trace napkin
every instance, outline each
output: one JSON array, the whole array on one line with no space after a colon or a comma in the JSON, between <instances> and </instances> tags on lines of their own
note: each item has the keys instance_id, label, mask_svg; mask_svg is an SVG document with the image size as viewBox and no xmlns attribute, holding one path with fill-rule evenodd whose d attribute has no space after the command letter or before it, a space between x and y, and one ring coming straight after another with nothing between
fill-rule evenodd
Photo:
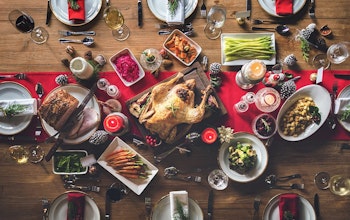
<instances>
[{"instance_id":1,"label":"napkin","mask_svg":"<svg viewBox=\"0 0 350 220\"><path fill-rule=\"evenodd\" d=\"M68 200L67 198L68 203L67 216L67 220L84 220L85 202L85 195L81 193L75 192L69 192L68 195Z\"/></svg>"},{"instance_id":2,"label":"napkin","mask_svg":"<svg viewBox=\"0 0 350 220\"><path fill-rule=\"evenodd\" d=\"M14 117L19 116L36 115L37 113L37 100L33 98L29 98L31 99L24 99L6 100L0 100L0 108L4 110L5 110L12 107L10 106L17 105L21 105L24 107L23 111L19 112L19 113L14 115ZM0 111L0 117L5 117L4 112L2 111Z\"/></svg>"},{"instance_id":3,"label":"napkin","mask_svg":"<svg viewBox=\"0 0 350 220\"><path fill-rule=\"evenodd\" d=\"M68 12L69 20L80 21L84 21L85 19L85 0L68 0ZM74 11L71 7L71 2L73 1L77 1L75 2L79 5L79 9L75 10Z\"/></svg>"},{"instance_id":4,"label":"napkin","mask_svg":"<svg viewBox=\"0 0 350 220\"><path fill-rule=\"evenodd\" d=\"M181 217L181 213L179 213L179 206L181 206L180 208L182 207L183 214L187 217L189 216L188 194L188 192L186 191L172 191L169 193L170 203L170 207L171 219L182 219Z\"/></svg>"},{"instance_id":5,"label":"napkin","mask_svg":"<svg viewBox=\"0 0 350 220\"><path fill-rule=\"evenodd\" d=\"M279 197L279 208L280 220L286 220L293 219L298 220L298 212L299 196L296 194L284 194ZM293 218L289 218L285 216L290 216Z\"/></svg>"},{"instance_id":6,"label":"napkin","mask_svg":"<svg viewBox=\"0 0 350 220\"><path fill-rule=\"evenodd\" d=\"M350 98L337 98L334 103L334 114L336 114L340 113L339 111L346 106L350 105Z\"/></svg>"},{"instance_id":7,"label":"napkin","mask_svg":"<svg viewBox=\"0 0 350 220\"><path fill-rule=\"evenodd\" d=\"M293 0L275 0L276 14L279 15L285 16L288 15L292 15L293 13Z\"/></svg>"},{"instance_id":8,"label":"napkin","mask_svg":"<svg viewBox=\"0 0 350 220\"><path fill-rule=\"evenodd\" d=\"M174 1L178 3L177 7L174 12L174 13L171 12L169 8L169 7L171 3L172 5L171 0L168 0L167 7L167 12L166 22L170 25L175 25L184 24L185 16L185 7L184 0L176 0Z\"/></svg>"}]
</instances>

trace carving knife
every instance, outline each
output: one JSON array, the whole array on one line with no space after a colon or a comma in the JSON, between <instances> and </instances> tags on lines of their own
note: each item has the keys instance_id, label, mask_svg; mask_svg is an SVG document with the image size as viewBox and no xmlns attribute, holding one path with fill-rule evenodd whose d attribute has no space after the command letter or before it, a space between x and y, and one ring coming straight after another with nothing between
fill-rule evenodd
<instances>
[{"instance_id":1,"label":"carving knife","mask_svg":"<svg viewBox=\"0 0 350 220\"><path fill-rule=\"evenodd\" d=\"M142 4L141 0L138 0L138 26L141 27L142 25L143 16L142 9Z\"/></svg>"},{"instance_id":2,"label":"carving knife","mask_svg":"<svg viewBox=\"0 0 350 220\"><path fill-rule=\"evenodd\" d=\"M319 218L320 214L319 199L319 197L317 193L314 195L314 206L315 212L317 219Z\"/></svg>"},{"instance_id":3,"label":"carving knife","mask_svg":"<svg viewBox=\"0 0 350 220\"><path fill-rule=\"evenodd\" d=\"M213 211L213 190L210 190L208 198L208 220L211 220L212 219Z\"/></svg>"},{"instance_id":4,"label":"carving knife","mask_svg":"<svg viewBox=\"0 0 350 220\"><path fill-rule=\"evenodd\" d=\"M251 15L251 0L246 0L246 7L247 15L249 16L245 17L249 20Z\"/></svg>"},{"instance_id":5,"label":"carving knife","mask_svg":"<svg viewBox=\"0 0 350 220\"><path fill-rule=\"evenodd\" d=\"M50 0L48 0L47 7L46 23L46 25L50 25L49 24L51 18L52 12L50 5Z\"/></svg>"},{"instance_id":6,"label":"carving knife","mask_svg":"<svg viewBox=\"0 0 350 220\"><path fill-rule=\"evenodd\" d=\"M56 142L51 148L45 157L45 161L50 161L52 157L60 145L63 143L64 139L72 129L76 123L80 118L81 120L82 113L85 107L94 94L95 91L97 87L98 86L95 82L92 88L91 88L89 92L81 103L73 112L69 117L67 121L63 127L59 130L59 134L58 139Z\"/></svg>"}]
</instances>

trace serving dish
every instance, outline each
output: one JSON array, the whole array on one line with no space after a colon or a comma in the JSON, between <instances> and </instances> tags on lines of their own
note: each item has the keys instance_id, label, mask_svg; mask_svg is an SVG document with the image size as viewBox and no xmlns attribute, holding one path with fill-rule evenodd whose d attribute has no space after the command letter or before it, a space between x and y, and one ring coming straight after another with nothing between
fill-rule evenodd
<instances>
[{"instance_id":1,"label":"serving dish","mask_svg":"<svg viewBox=\"0 0 350 220\"><path fill-rule=\"evenodd\" d=\"M288 141L298 141L303 140L309 137L317 131L323 124L326 120L329 114L331 107L331 99L328 91L323 87L319 85L308 85L299 89L288 98L284 103L279 111L276 119L277 121L277 130L279 135L284 139ZM321 119L319 124L313 123L306 128L306 130L296 137L284 135L281 126L281 122L283 117L290 107L298 100L304 97L311 97L315 103L319 110L320 116L321 114Z\"/></svg>"},{"instance_id":2,"label":"serving dish","mask_svg":"<svg viewBox=\"0 0 350 220\"><path fill-rule=\"evenodd\" d=\"M79 191L68 191L55 198L54 200L51 204L48 213L48 218L51 219L66 219L67 217L68 203L68 193L72 192L76 193L80 193L85 195L85 204L84 219L87 220L100 220L100 212L98 207L94 200L87 194L83 192Z\"/></svg>"},{"instance_id":3,"label":"serving dish","mask_svg":"<svg viewBox=\"0 0 350 220\"><path fill-rule=\"evenodd\" d=\"M67 156L71 155L76 154L78 155L79 159L87 156L88 155L87 151L83 150L57 150L53 156L52 163L52 165L53 173L59 175L79 175L86 174L88 170L88 167L85 167L84 170L83 170L79 172L61 172L56 169L59 161L58 162L58 157L61 156Z\"/></svg>"},{"instance_id":4,"label":"serving dish","mask_svg":"<svg viewBox=\"0 0 350 220\"><path fill-rule=\"evenodd\" d=\"M92 21L99 13L101 9L102 5L102 0L85 0L85 21L80 23L76 23L73 21L69 20L68 13L68 1L56 0L50 0L50 6L52 11L56 18L64 24L68 25L69 26L81 26L86 24Z\"/></svg>"},{"instance_id":5,"label":"serving dish","mask_svg":"<svg viewBox=\"0 0 350 220\"><path fill-rule=\"evenodd\" d=\"M231 61L225 61L225 55L224 51L225 47L225 38L244 39L253 39L263 37L270 37L272 42L271 43L272 48L276 51L275 38L275 34L273 33L222 33L221 36L221 61L222 65L226 66L230 66L243 65L254 59L243 59ZM261 60L267 65L275 65L276 63L276 54L274 54L270 60Z\"/></svg>"},{"instance_id":6,"label":"serving dish","mask_svg":"<svg viewBox=\"0 0 350 220\"><path fill-rule=\"evenodd\" d=\"M276 13L275 4L275 0L258 0L258 1L260 5L263 9L264 10L269 14L276 17L286 17L284 16L279 15ZM303 8L306 3L306 0L294 0L293 3L293 15L297 13Z\"/></svg>"},{"instance_id":7,"label":"serving dish","mask_svg":"<svg viewBox=\"0 0 350 220\"><path fill-rule=\"evenodd\" d=\"M109 172L120 181L138 195L140 195L155 176L158 172L158 168L156 167L143 157L131 147L123 141L118 137L115 137L108 147L106 149L102 154L97 161L98 164ZM115 169L107 164L106 159L106 157L114 151L119 149L126 149L132 151L130 152L136 153L141 160L146 164L148 168L147 172L149 173L148 177L144 179L140 178L134 179L130 179L123 176L117 173Z\"/></svg>"},{"instance_id":8,"label":"serving dish","mask_svg":"<svg viewBox=\"0 0 350 220\"><path fill-rule=\"evenodd\" d=\"M340 92L337 98L350 98L350 85L344 87ZM349 132L350 132L350 121L341 121L339 117L337 117L339 123L343 128ZM339 112L340 112L344 111L347 107L346 106L350 105L350 100L347 104L340 107Z\"/></svg>"},{"instance_id":9,"label":"serving dish","mask_svg":"<svg viewBox=\"0 0 350 220\"><path fill-rule=\"evenodd\" d=\"M228 142L223 143L219 149L218 157L217 159L220 167L229 178L234 181L243 183L250 182L258 178L265 170L267 166L268 162L268 153L264 145L260 139L254 135L249 133L243 132L237 132L233 134L233 141L230 143L226 143ZM228 147L235 145L238 142L243 143L247 143L251 144L257 155L257 160L255 165L252 169L247 172L242 174L230 168L229 155Z\"/></svg>"},{"instance_id":10,"label":"serving dish","mask_svg":"<svg viewBox=\"0 0 350 220\"><path fill-rule=\"evenodd\" d=\"M268 203L264 209L263 214L263 220L278 220L280 219L279 212L279 197L285 194L279 194L275 196L268 202ZM308 220L316 220L316 215L312 205L311 205L309 201L302 196L298 194L299 198L299 219Z\"/></svg>"},{"instance_id":11,"label":"serving dish","mask_svg":"<svg viewBox=\"0 0 350 220\"><path fill-rule=\"evenodd\" d=\"M177 29L176 29L172 31L172 32L163 43L163 47L173 56L182 63L187 66L188 66L192 65L199 55L201 53L202 49L197 43L187 36L184 33ZM179 36L180 39L183 39L188 42L191 46L192 47L194 47L197 53L195 57L192 60L188 61L185 60L180 58L180 57L171 50L170 49L166 44L168 42L172 40L174 36L174 35Z\"/></svg>"},{"instance_id":12,"label":"serving dish","mask_svg":"<svg viewBox=\"0 0 350 220\"><path fill-rule=\"evenodd\" d=\"M110 60L109 59L111 65L125 86L130 86L141 80L145 75L145 73L142 67L131 51L127 48L124 48L111 57ZM128 54L133 61L137 64L139 71L138 76L139 77L131 81L126 80L122 75L117 69L115 62L115 60L119 58L121 55L125 55L123 54Z\"/></svg>"},{"instance_id":13,"label":"serving dish","mask_svg":"<svg viewBox=\"0 0 350 220\"><path fill-rule=\"evenodd\" d=\"M167 14L167 1L151 0L147 0L147 3L149 8L154 15L154 16L160 20L165 22L166 20ZM185 6L185 18L187 18L193 13L197 6L198 2L198 0L184 0Z\"/></svg>"},{"instance_id":14,"label":"serving dish","mask_svg":"<svg viewBox=\"0 0 350 220\"><path fill-rule=\"evenodd\" d=\"M163 197L156 203L152 213L152 220L158 220L171 219L170 206L170 199L169 195L167 195ZM202 220L204 219L202 210L196 201L190 198L188 198L189 210L189 216L191 220Z\"/></svg>"},{"instance_id":15,"label":"serving dish","mask_svg":"<svg viewBox=\"0 0 350 220\"><path fill-rule=\"evenodd\" d=\"M13 135L19 133L28 127L30 123L33 116L34 115L24 115L22 116L18 116L11 118L4 117L0 117L0 134L5 135ZM3 82L1 83L0 84L0 100L6 100L25 99L32 98L32 97L28 89L27 89L18 83L12 82Z\"/></svg>"},{"instance_id":16,"label":"serving dish","mask_svg":"<svg viewBox=\"0 0 350 220\"><path fill-rule=\"evenodd\" d=\"M67 84L69 85L61 86L57 87L50 92L46 97L49 97L49 95L59 89L64 89L70 94L76 98L81 103L85 97L89 92L90 91L86 88L82 86L75 84ZM98 122L96 126L95 127L85 134L79 137L73 139L65 138L64 139L64 143L69 144L78 144L83 142L89 139L96 130L97 130L99 123ZM93 96L89 101L86 106L91 108L95 110L98 115L100 122L101 114L100 109L96 96ZM51 136L57 133L57 131L42 119L41 120L41 121L43 128L48 135Z\"/></svg>"}]
</instances>

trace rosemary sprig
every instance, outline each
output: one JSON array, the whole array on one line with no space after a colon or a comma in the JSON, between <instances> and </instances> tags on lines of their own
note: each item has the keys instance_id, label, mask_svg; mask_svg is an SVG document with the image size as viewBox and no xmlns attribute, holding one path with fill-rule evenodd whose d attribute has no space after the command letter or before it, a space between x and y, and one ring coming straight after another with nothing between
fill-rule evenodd
<instances>
[{"instance_id":1,"label":"rosemary sprig","mask_svg":"<svg viewBox=\"0 0 350 220\"><path fill-rule=\"evenodd\" d=\"M175 219L178 220L187 220L189 219L184 212L183 207L181 203L177 197L176 199L176 215Z\"/></svg>"},{"instance_id":2,"label":"rosemary sprig","mask_svg":"<svg viewBox=\"0 0 350 220\"><path fill-rule=\"evenodd\" d=\"M172 17L173 16L174 16L179 4L178 5L178 0L168 0L168 5L169 11Z\"/></svg>"},{"instance_id":3,"label":"rosemary sprig","mask_svg":"<svg viewBox=\"0 0 350 220\"><path fill-rule=\"evenodd\" d=\"M178 109L179 111L179 107L175 106L174 103L170 103L172 104L166 108L170 110L171 110L172 113L175 118L176 115L175 114Z\"/></svg>"},{"instance_id":4,"label":"rosemary sprig","mask_svg":"<svg viewBox=\"0 0 350 220\"><path fill-rule=\"evenodd\" d=\"M74 10L78 10L80 7L80 6L77 1L78 0L68 0L68 4L69 3L71 8Z\"/></svg>"},{"instance_id":5,"label":"rosemary sprig","mask_svg":"<svg viewBox=\"0 0 350 220\"><path fill-rule=\"evenodd\" d=\"M307 40L302 37L300 37L301 45L302 54L303 58L307 63L309 59L310 46Z\"/></svg>"},{"instance_id":6,"label":"rosemary sprig","mask_svg":"<svg viewBox=\"0 0 350 220\"><path fill-rule=\"evenodd\" d=\"M25 111L27 107L25 105L17 104L12 104L7 107L5 108L0 107L0 111L4 114L5 117L12 118L12 117Z\"/></svg>"}]
</instances>

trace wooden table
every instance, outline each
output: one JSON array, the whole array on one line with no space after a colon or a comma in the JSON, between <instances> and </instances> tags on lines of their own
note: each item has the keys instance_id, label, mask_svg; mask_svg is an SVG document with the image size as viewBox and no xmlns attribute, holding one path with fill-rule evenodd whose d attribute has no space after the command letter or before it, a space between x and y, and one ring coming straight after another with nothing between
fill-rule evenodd
<instances>
[{"instance_id":1,"label":"wooden table","mask_svg":"<svg viewBox=\"0 0 350 220\"><path fill-rule=\"evenodd\" d=\"M0 72L45 72L49 71L58 72L68 70L62 65L61 60L69 57L65 50L66 45L58 43L58 30L64 29L77 30L93 30L97 31L95 47L87 48L81 45L73 45L80 56L89 49L95 54L102 54L108 58L118 51L126 47L131 49L134 54L140 54L145 48L160 48L166 36L159 36L155 25L161 23L152 14L144 0L143 2L144 24L142 28L137 27L137 16L136 3L125 0L112 1L112 5L118 6L124 15L126 24L131 30L130 38L123 42L115 41L105 24L100 13L95 20L86 26L73 28L64 25L53 16L49 26L45 26L46 10L46 1L33 0L33 1L16 0L0 4L0 24L2 31L0 38ZM295 143L278 141L268 148L269 160L267 169L263 175L255 181L245 184L230 182L228 188L223 191L215 191L214 219L252 219L254 198L259 194L262 199L260 218L266 204L276 194L289 191L277 190L267 190L263 183L264 177L269 174L286 175L294 173L301 173L305 186L305 191L291 190L302 195L312 203L314 194L318 193L320 197L321 215L320 219L332 219L343 220L349 217L350 197L338 197L325 190L318 190L313 181L316 173L326 171L332 174L350 174L350 151L340 151L341 144L350 141L326 141L308 140ZM121 201L112 205L112 219L145 219L144 197L151 197L153 204L173 190L188 190L190 197L198 201L206 220L208 193L210 189L206 179L209 172L218 167L217 158L217 147L196 147L190 157L175 153L159 165L159 173L140 196L131 192ZM52 174L52 166L50 162L35 164L18 165L6 156L9 143L0 143L0 207L1 219L41 219L41 198L47 198L51 201L66 191L60 176ZM333 31L333 39L326 39L327 44L343 41L350 41L349 25L350 14L347 10L350 6L349 0L336 1L316 0L316 19L312 20L307 13L307 5L295 16L285 19L291 29L292 35L287 37L276 35L278 61L292 53L297 57L299 66L306 70L315 68L302 59L300 45L295 39L296 30L305 28L308 24L315 22L320 27L327 24ZM50 34L48 42L42 45L36 45L29 39L29 35L19 33L9 22L7 16L10 11L17 8L24 10L34 17L36 26L44 26ZM209 63L220 62L220 40L208 40L203 32L206 21L200 17L199 6L188 20L192 22L195 32L193 39L203 47L202 55L208 55ZM171 164L179 169L202 168L200 184L166 180L163 176L163 169ZM227 7L227 20L222 31L226 33L250 32L250 23L243 27L238 25L232 12L245 10L245 1L225 1L219 1ZM106 190L116 179L106 171L101 170L99 186L102 190L98 193L89 193L95 200L103 218ZM257 1L252 1L252 18L275 19L262 10ZM152 149L142 150L137 149L143 156L152 161L153 153ZM349 61L343 64L330 66L333 70L350 68ZM177 71L185 67L176 61L170 70ZM112 71L112 66L106 65L102 71ZM208 10L214 1L210 0L206 2ZM42 144L46 153L51 145ZM231 67L223 67L224 70L235 70ZM97 151L102 149L94 149L90 146L88 150ZM318 51L312 50L310 58Z\"/></svg>"}]
</instances>

